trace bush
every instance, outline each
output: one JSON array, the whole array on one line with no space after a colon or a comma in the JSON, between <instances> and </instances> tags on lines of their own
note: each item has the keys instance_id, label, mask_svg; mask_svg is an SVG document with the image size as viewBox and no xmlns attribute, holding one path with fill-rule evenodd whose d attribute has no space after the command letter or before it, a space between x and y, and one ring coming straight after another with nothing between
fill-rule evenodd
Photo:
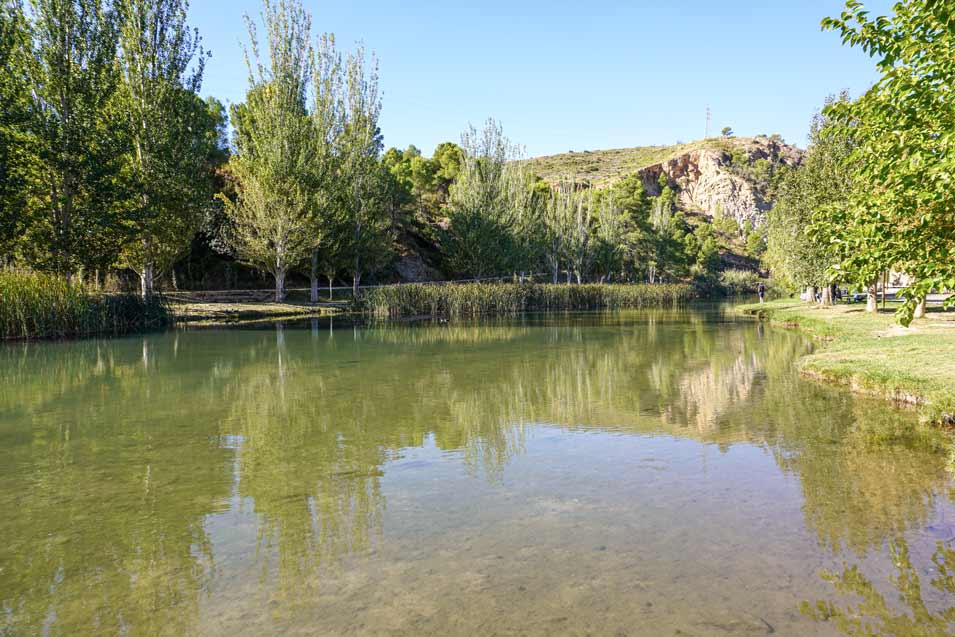
<instances>
[{"instance_id":1,"label":"bush","mask_svg":"<svg viewBox=\"0 0 955 637\"><path fill-rule=\"evenodd\" d=\"M171 323L171 317L161 298L157 297L147 301L133 295L109 295L97 293L83 283L69 283L53 275L29 271L7 270L0 272L0 339L58 338L102 334L116 334L163 326Z\"/></svg>"},{"instance_id":2,"label":"bush","mask_svg":"<svg viewBox=\"0 0 955 637\"><path fill-rule=\"evenodd\" d=\"M762 282L766 288L766 294L768 298L774 289L771 281L762 279L759 277L758 273L750 270L728 269L721 273L720 278L720 284L724 293L729 296L756 294L759 283Z\"/></svg>"},{"instance_id":3,"label":"bush","mask_svg":"<svg viewBox=\"0 0 955 637\"><path fill-rule=\"evenodd\" d=\"M414 284L385 286L371 290L359 302L361 311L379 318L396 318L412 316L470 317L486 315L516 314L527 311L605 309L614 308L665 307L685 302L695 297L694 287L682 284L636 285L585 284L581 285L519 283L467 283L442 285L428 284Z\"/></svg>"}]
</instances>

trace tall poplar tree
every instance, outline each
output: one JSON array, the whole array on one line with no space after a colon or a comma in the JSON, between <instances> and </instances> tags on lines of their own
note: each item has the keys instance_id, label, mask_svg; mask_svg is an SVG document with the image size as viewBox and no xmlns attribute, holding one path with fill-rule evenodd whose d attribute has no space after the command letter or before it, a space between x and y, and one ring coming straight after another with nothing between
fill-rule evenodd
<instances>
[{"instance_id":1,"label":"tall poplar tree","mask_svg":"<svg viewBox=\"0 0 955 637\"><path fill-rule=\"evenodd\" d=\"M314 176L315 190L311 213L311 232L314 243L310 260L310 300L314 303L318 301L318 276L332 269L331 279L336 268L341 221L336 204L341 196L339 174L341 164L338 143L344 128L344 69L341 55L337 50L334 35L325 33L320 36L311 61L313 86L311 117L313 125L313 151L311 163Z\"/></svg>"},{"instance_id":2,"label":"tall poplar tree","mask_svg":"<svg viewBox=\"0 0 955 637\"><path fill-rule=\"evenodd\" d=\"M379 159L383 146L378 122L381 109L381 100L378 83L378 65L374 55L367 61L364 48L360 45L357 50L348 56L346 64L344 117L339 146L341 165L339 174L342 181L340 253L352 278L353 294L357 297L362 276L382 267L392 252L393 229L386 201L389 174Z\"/></svg>"},{"instance_id":3,"label":"tall poplar tree","mask_svg":"<svg viewBox=\"0 0 955 637\"><path fill-rule=\"evenodd\" d=\"M187 25L188 0L117 0L121 17L119 62L122 73L117 108L124 118L130 146L127 174L130 210L128 220L133 236L122 253L123 263L140 274L143 297L152 295L156 276L175 261L188 247L202 220L202 213L212 199L210 175L204 168L211 151L208 130L213 126L208 105L196 95L201 87L206 53L202 50L198 33Z\"/></svg>"},{"instance_id":4,"label":"tall poplar tree","mask_svg":"<svg viewBox=\"0 0 955 637\"><path fill-rule=\"evenodd\" d=\"M235 152L231 165L237 181L235 200L223 199L230 221L227 239L239 259L274 275L276 301L284 300L286 276L315 250L314 212L315 208L314 123L307 109L308 90L312 72L310 45L311 19L297 0L264 0L262 15L266 32L264 45L268 48L262 55L255 22L246 17L251 45L246 53L250 87L244 104L233 109Z\"/></svg>"},{"instance_id":5,"label":"tall poplar tree","mask_svg":"<svg viewBox=\"0 0 955 637\"><path fill-rule=\"evenodd\" d=\"M451 267L456 271L478 277L488 273L501 274L510 270L514 260L516 231L522 219L522 207L527 201L521 190L530 188L520 164L514 162L521 157L520 149L509 141L499 123L489 118L480 132L471 125L462 135L463 160L457 179L451 188L448 206L449 226L446 241Z\"/></svg>"},{"instance_id":6,"label":"tall poplar tree","mask_svg":"<svg viewBox=\"0 0 955 637\"><path fill-rule=\"evenodd\" d=\"M765 257L776 277L800 288L807 288L809 300L814 301L816 288L823 288L823 300L826 305L832 302L828 291L835 275L832 269L840 260L838 245L832 241L833 231L825 221L845 208L852 188L852 175L844 165L852 150L851 140L838 134L832 126L833 122L823 113L818 113L812 118L807 153L801 165L787 176L782 185L779 199L768 215L767 231L768 249ZM837 97L831 95L826 101L826 108L838 102L849 103L849 97L846 92Z\"/></svg>"},{"instance_id":7,"label":"tall poplar tree","mask_svg":"<svg viewBox=\"0 0 955 637\"><path fill-rule=\"evenodd\" d=\"M28 72L35 159L38 165L31 181L31 216L23 245L34 247L28 258L34 265L57 271L68 277L80 268L108 264L113 260L124 238L119 221L121 209L117 204L116 181L120 168L122 136L117 134L115 112L111 107L118 80L116 69L117 17L111 5L104 0L30 0L32 44Z\"/></svg>"},{"instance_id":8,"label":"tall poplar tree","mask_svg":"<svg viewBox=\"0 0 955 637\"><path fill-rule=\"evenodd\" d=\"M29 131L29 102L27 70L27 52L29 48L29 32L21 3L17 0L0 0L0 68L3 72L0 76L0 103L3 107L0 111L0 268L11 258L18 238L25 228L28 179L33 161Z\"/></svg>"}]
</instances>

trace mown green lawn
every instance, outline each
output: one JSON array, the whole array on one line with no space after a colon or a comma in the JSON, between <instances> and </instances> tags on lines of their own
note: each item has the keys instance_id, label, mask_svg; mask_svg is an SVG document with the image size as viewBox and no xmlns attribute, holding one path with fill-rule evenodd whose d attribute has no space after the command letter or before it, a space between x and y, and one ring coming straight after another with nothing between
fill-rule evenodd
<instances>
[{"instance_id":1,"label":"mown green lawn","mask_svg":"<svg viewBox=\"0 0 955 637\"><path fill-rule=\"evenodd\" d=\"M800 368L805 374L849 386L854 390L882 395L891 399L919 403L928 419L935 421L951 420L955 415L955 312L932 307L925 318L914 321L909 328L903 328L895 322L893 305L877 314L867 314L863 304L822 307L790 299L775 301L762 305L748 305L741 308L744 313L759 315L773 322L797 327L819 339L816 351L800 360Z\"/></svg>"}]
</instances>

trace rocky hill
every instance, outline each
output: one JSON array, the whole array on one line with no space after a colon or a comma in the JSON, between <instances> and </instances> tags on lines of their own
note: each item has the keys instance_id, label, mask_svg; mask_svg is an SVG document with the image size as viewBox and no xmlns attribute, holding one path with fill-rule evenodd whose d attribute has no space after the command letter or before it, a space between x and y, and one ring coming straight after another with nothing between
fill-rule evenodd
<instances>
[{"instance_id":1,"label":"rocky hill","mask_svg":"<svg viewBox=\"0 0 955 637\"><path fill-rule=\"evenodd\" d=\"M619 180L636 173L640 175L650 195L659 194L661 173L677 190L679 207L688 212L714 216L732 216L741 224L747 221L758 227L765 219L765 214L773 205L778 185L785 172L801 163L803 151L775 137L760 136L752 138L712 138L685 144L596 151L572 152L526 160L531 171L552 184L573 178L596 188L608 187Z\"/></svg>"}]
</instances>

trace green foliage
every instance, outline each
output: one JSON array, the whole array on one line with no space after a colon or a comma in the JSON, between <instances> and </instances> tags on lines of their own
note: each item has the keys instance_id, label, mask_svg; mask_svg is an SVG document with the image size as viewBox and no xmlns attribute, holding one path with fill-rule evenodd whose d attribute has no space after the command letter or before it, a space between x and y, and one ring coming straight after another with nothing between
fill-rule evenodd
<instances>
[{"instance_id":1,"label":"green foliage","mask_svg":"<svg viewBox=\"0 0 955 637\"><path fill-rule=\"evenodd\" d=\"M129 193L128 222L133 238L124 248L121 258L123 263L141 275L143 295L152 294L154 276L174 263L188 248L199 227L212 196L212 174L205 164L218 149L216 132L224 127L219 109L212 109L198 97L207 54L201 49L198 35L187 27L188 0L116 0L121 18L119 34L119 60L122 77L117 95L117 111L122 114L129 143L127 166L124 176Z\"/></svg>"},{"instance_id":2,"label":"green foliage","mask_svg":"<svg viewBox=\"0 0 955 637\"><path fill-rule=\"evenodd\" d=\"M667 285L572 285L495 283L472 283L439 285L417 284L386 286L371 290L362 300L361 310L378 318L395 318L424 315L456 318L500 314L512 314L537 310L574 310L647 307L667 307L691 300L695 295L692 286L679 284Z\"/></svg>"},{"instance_id":3,"label":"green foliage","mask_svg":"<svg viewBox=\"0 0 955 637\"><path fill-rule=\"evenodd\" d=\"M761 194L764 200L771 201L777 197L780 186L792 169L788 165L766 157L751 157L746 148L734 147L731 151L728 167L730 171L748 181L757 192Z\"/></svg>"},{"instance_id":4,"label":"green foliage","mask_svg":"<svg viewBox=\"0 0 955 637\"><path fill-rule=\"evenodd\" d=\"M788 175L781 189L781 196L768 218L766 260L776 277L797 288L827 286L832 280L831 267L839 261L840 249L831 239L829 230L809 233L811 226L821 219L826 219L844 208L853 186L852 178L844 166L852 151L851 141L845 137L832 134L832 120L824 114L818 114L813 117L810 129L810 142L807 154L801 166ZM843 94L837 98L830 96L825 104L848 103L848 96Z\"/></svg>"},{"instance_id":5,"label":"green foliage","mask_svg":"<svg viewBox=\"0 0 955 637\"><path fill-rule=\"evenodd\" d=\"M312 251L314 240L311 214L315 203L315 175L312 160L316 139L306 106L311 66L309 54L310 20L300 5L291 0L265 1L263 14L269 57L264 63L260 58L260 44L254 22L248 20L251 54L248 61L250 87L244 104L233 109L236 153L230 166L237 179L235 200L223 198L231 224L227 228L229 244L241 260L275 276L277 301L284 297L285 275Z\"/></svg>"},{"instance_id":6,"label":"green foliage","mask_svg":"<svg viewBox=\"0 0 955 637\"><path fill-rule=\"evenodd\" d=\"M720 283L726 294L733 296L733 295L756 294L760 283L767 285L766 281L760 278L759 274L751 270L728 269L720 273L719 278Z\"/></svg>"},{"instance_id":7,"label":"green foliage","mask_svg":"<svg viewBox=\"0 0 955 637\"><path fill-rule=\"evenodd\" d=\"M80 268L109 265L127 238L123 230L124 203L119 180L126 148L116 111L115 95L119 77L116 63L118 14L106 0L31 0L30 23L32 42L26 75L30 94L30 156L25 162L35 167L26 186L29 206L24 212L25 226L19 249L21 259L41 268L69 275Z\"/></svg>"},{"instance_id":8,"label":"green foliage","mask_svg":"<svg viewBox=\"0 0 955 637\"><path fill-rule=\"evenodd\" d=\"M520 150L505 137L499 124L489 118L480 134L472 125L462 136L463 162L457 180L451 188L448 210L449 226L443 242L447 252L449 265L453 272L470 274L479 277L486 274L501 274L517 266L521 256L519 248L522 227L531 223L534 213L530 185L521 165L518 161Z\"/></svg>"},{"instance_id":9,"label":"green foliage","mask_svg":"<svg viewBox=\"0 0 955 637\"><path fill-rule=\"evenodd\" d=\"M31 151L31 136L28 131L30 99L28 91L28 64L29 36L26 19L19 3L3 1L0 5L0 68L4 69L0 77L0 103L3 107L0 111L0 255L11 255L18 238L25 229L29 178L38 158Z\"/></svg>"},{"instance_id":10,"label":"green foliage","mask_svg":"<svg viewBox=\"0 0 955 637\"><path fill-rule=\"evenodd\" d=\"M695 265L700 272L706 274L713 274L718 269L720 262L719 242L712 225L704 223L694 228L693 232L686 234L683 239L684 252L688 260Z\"/></svg>"},{"instance_id":11,"label":"green foliage","mask_svg":"<svg viewBox=\"0 0 955 637\"><path fill-rule=\"evenodd\" d=\"M158 296L145 300L133 295L112 295L100 294L80 282L68 283L56 275L30 271L0 270L0 339L64 338L100 334L116 334L163 326L171 323L171 316Z\"/></svg>"},{"instance_id":12,"label":"green foliage","mask_svg":"<svg viewBox=\"0 0 955 637\"><path fill-rule=\"evenodd\" d=\"M731 127L727 126L721 130L721 135L724 137L730 137L734 135L734 133Z\"/></svg>"},{"instance_id":13,"label":"green foliage","mask_svg":"<svg viewBox=\"0 0 955 637\"><path fill-rule=\"evenodd\" d=\"M761 259L767 250L767 240L763 228L758 229L752 229L744 230L745 234L746 255L754 259Z\"/></svg>"},{"instance_id":14,"label":"green foliage","mask_svg":"<svg viewBox=\"0 0 955 637\"><path fill-rule=\"evenodd\" d=\"M716 229L730 237L734 237L740 234L742 230L736 218L730 215L726 215L721 205L717 205L717 208L713 216L713 225Z\"/></svg>"},{"instance_id":15,"label":"green foliage","mask_svg":"<svg viewBox=\"0 0 955 637\"><path fill-rule=\"evenodd\" d=\"M919 301L933 289L955 289L955 261L951 257L955 236L952 211L955 206L955 191L950 182L955 169L955 62L952 51L955 46L955 10L950 3L926 0L895 3L891 16L873 18L858 0L849 0L841 17L824 19L822 27L839 32L844 43L861 48L877 60L876 66L882 77L858 101L833 103L826 111L834 123L833 136L852 139L855 148L845 164L860 187L853 190L846 206L834 211L819 223L819 234L831 233L840 250L839 274L859 285L866 285L891 268L901 269L915 280L904 292L907 302L899 309L899 320L908 324Z\"/></svg>"},{"instance_id":16,"label":"green foliage","mask_svg":"<svg viewBox=\"0 0 955 637\"><path fill-rule=\"evenodd\" d=\"M383 163L392 174L402 192L401 202L402 206L413 204L413 211L419 213L427 220L440 216L447 203L451 186L459 174L463 160L462 148L451 142L445 142L438 145L431 159L422 156L420 151L413 145L403 151L393 148L387 150L382 159Z\"/></svg>"},{"instance_id":17,"label":"green foliage","mask_svg":"<svg viewBox=\"0 0 955 637\"><path fill-rule=\"evenodd\" d=\"M382 137L378 124L381 108L377 59L373 54L368 61L363 47L359 46L356 52L349 55L345 67L343 121L342 132L338 144L338 153L341 159L339 177L343 185L340 212L343 230L340 242L340 252L346 269L351 275L354 293L357 295L361 277L366 273L380 269L391 256L393 225L386 199L389 183L389 173L379 160L382 149Z\"/></svg>"}]
</instances>

